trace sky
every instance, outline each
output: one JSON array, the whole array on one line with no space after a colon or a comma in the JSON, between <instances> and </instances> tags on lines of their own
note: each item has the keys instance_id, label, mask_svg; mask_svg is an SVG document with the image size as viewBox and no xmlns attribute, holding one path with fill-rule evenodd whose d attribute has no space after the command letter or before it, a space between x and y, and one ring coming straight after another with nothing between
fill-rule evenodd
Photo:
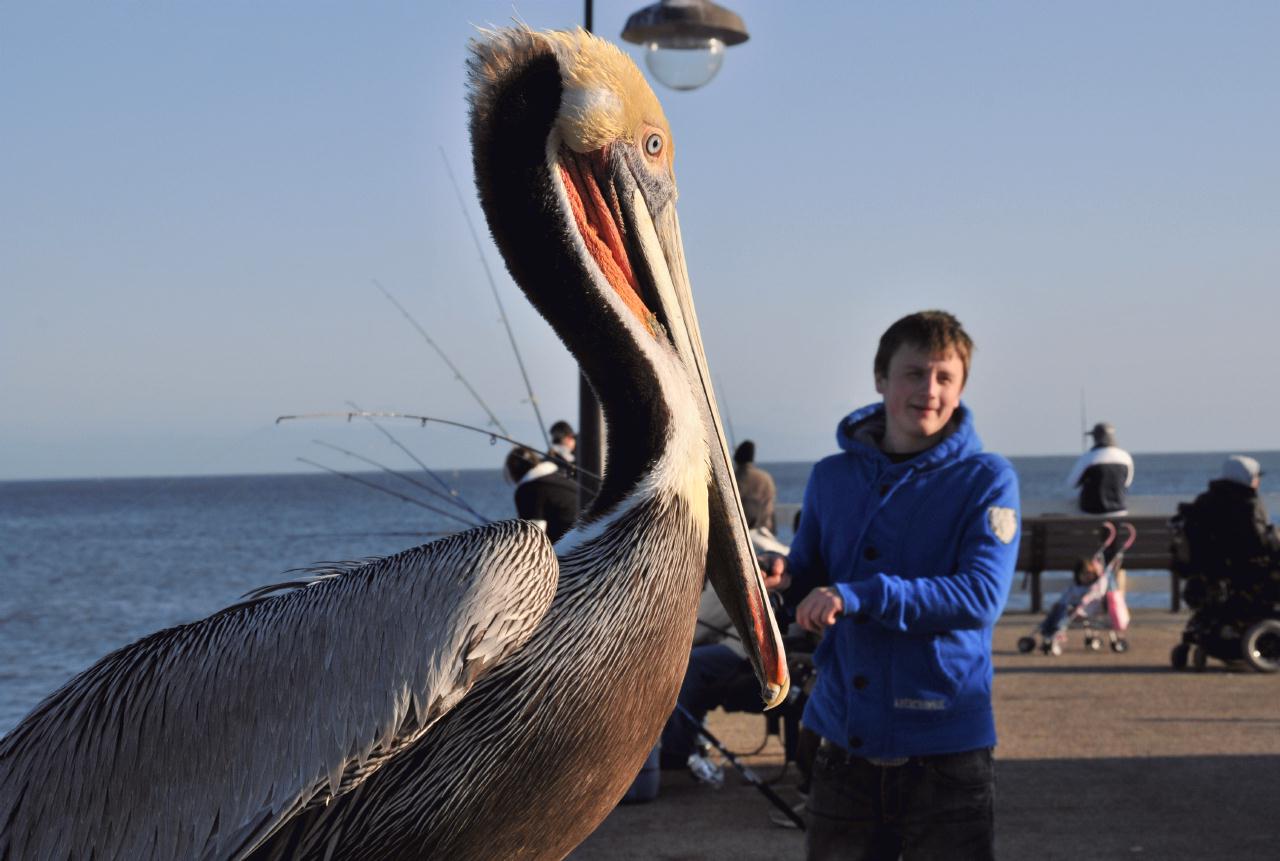
<instances>
[{"instance_id":1,"label":"sky","mask_svg":"<svg viewBox=\"0 0 1280 861\"><path fill-rule=\"evenodd\" d=\"M1280 52L1280 5L1269 2L884 3L731 1L751 33L708 87L684 94L656 87L673 128L682 233L710 365L736 438L753 437L761 461L811 460L833 450L836 421L875 397L871 366L879 333L904 313L937 306L957 314L978 344L966 397L987 447L1011 455L1079 452L1082 420L1114 422L1122 445L1136 452L1276 449L1280 415L1274 372L1280 305ZM313 443L318 438L403 467L376 431L335 420L273 425L278 414L346 409L346 403L484 424L486 415L441 359L372 284L379 281L409 310L516 438L541 438L482 261L489 264L545 421L577 417L575 363L511 282L484 226L471 184L463 66L475 27L521 20L538 29L580 24L581 0L519 2L0 3L0 479L303 471L302 456L348 470L358 465ZM404 424L394 431L433 467L495 467L505 452L475 433ZM596 0L596 32L614 39L639 1ZM485 241L477 250L466 218Z\"/></svg>"}]
</instances>

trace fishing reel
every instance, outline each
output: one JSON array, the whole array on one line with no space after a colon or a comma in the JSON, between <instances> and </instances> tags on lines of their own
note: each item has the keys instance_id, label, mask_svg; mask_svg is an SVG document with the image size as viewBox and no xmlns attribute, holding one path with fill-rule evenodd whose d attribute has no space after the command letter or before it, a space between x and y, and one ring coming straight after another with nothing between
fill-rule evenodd
<instances>
[{"instance_id":1,"label":"fishing reel","mask_svg":"<svg viewBox=\"0 0 1280 861\"><path fill-rule=\"evenodd\" d=\"M786 636L783 640L791 682L786 701L788 706L802 707L816 683L817 670L813 660L814 645L807 636Z\"/></svg>"}]
</instances>

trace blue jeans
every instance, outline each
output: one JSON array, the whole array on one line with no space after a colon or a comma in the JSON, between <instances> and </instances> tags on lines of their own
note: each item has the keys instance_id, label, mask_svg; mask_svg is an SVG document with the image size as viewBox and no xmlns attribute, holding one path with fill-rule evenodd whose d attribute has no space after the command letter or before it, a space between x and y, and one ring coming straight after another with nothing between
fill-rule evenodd
<instances>
[{"instance_id":1,"label":"blue jeans","mask_svg":"<svg viewBox=\"0 0 1280 861\"><path fill-rule=\"evenodd\" d=\"M1070 625L1069 613L1070 609L1065 603L1059 602L1053 605L1042 622L1040 628L1040 632L1043 638L1050 639L1061 631L1065 631Z\"/></svg>"},{"instance_id":2,"label":"blue jeans","mask_svg":"<svg viewBox=\"0 0 1280 861\"><path fill-rule=\"evenodd\" d=\"M739 656L724 644L707 644L692 648L688 667L677 701L701 721L709 710L722 706L728 711L750 711L759 712L763 710L758 684L748 660ZM674 712L669 718L661 736L661 762L664 769L683 768L696 743L697 728L679 712Z\"/></svg>"},{"instance_id":3,"label":"blue jeans","mask_svg":"<svg viewBox=\"0 0 1280 861\"><path fill-rule=\"evenodd\" d=\"M809 825L806 834L806 858L810 861L879 861L931 859L967 859L987 861L994 858L994 767L990 748L952 754L914 757L901 766L878 765L846 753L843 749L825 740L815 758L808 809Z\"/></svg>"}]
</instances>

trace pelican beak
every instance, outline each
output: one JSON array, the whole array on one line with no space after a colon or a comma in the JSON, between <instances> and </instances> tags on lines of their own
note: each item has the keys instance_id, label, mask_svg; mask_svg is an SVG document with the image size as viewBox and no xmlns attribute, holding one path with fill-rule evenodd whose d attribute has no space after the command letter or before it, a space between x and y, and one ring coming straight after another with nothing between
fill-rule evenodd
<instances>
[{"instance_id":1,"label":"pelican beak","mask_svg":"<svg viewBox=\"0 0 1280 861\"><path fill-rule=\"evenodd\" d=\"M781 637L769 603L762 575L752 546L710 376L690 289L673 192L665 195L642 175L631 151L616 152L612 167L617 195L615 204L627 229L635 269L634 282L639 286L645 306L654 310L650 328L667 337L688 369L705 428L709 451L709 540L707 573L721 601L733 621L761 684L766 709L784 702L790 683Z\"/></svg>"}]
</instances>

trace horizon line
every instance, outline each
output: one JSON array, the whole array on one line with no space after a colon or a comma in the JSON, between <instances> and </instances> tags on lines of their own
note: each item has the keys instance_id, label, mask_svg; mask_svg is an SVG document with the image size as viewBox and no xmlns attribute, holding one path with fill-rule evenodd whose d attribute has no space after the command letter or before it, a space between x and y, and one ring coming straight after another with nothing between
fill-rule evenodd
<instances>
[{"instance_id":1,"label":"horizon line","mask_svg":"<svg viewBox=\"0 0 1280 861\"><path fill-rule=\"evenodd\" d=\"M122 474L53 476L0 477L0 484L36 482L139 480L163 480L205 478L235 478L313 475L326 475L323 471L312 469L295 469L286 471L240 472L185 472L126 475ZM1233 454L1257 455L1280 454L1280 449L1224 449L1220 450L1162 451L1130 452L1135 459L1154 456L1189 455L1218 455L1227 456ZM1079 453L1055 453L1002 455L1011 461L1037 459L1078 457ZM433 466L432 469L440 471L502 473L502 466L486 467L469 467ZM814 459L756 461L758 465L765 467L772 465L783 466L795 464L812 465L828 454ZM377 470L347 470L352 475L378 474ZM420 470L402 470L415 473Z\"/></svg>"}]
</instances>

